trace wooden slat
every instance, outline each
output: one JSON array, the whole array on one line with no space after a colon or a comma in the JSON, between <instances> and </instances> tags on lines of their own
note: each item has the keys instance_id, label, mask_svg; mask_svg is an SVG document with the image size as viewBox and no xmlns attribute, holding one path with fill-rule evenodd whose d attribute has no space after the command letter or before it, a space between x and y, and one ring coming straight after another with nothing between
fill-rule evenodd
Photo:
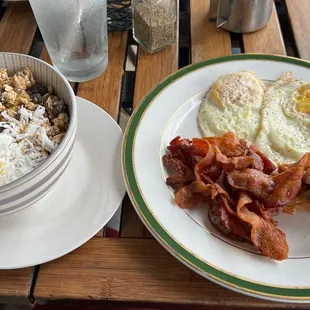
<instances>
[{"instance_id":1,"label":"wooden slat","mask_svg":"<svg viewBox=\"0 0 310 310\"><path fill-rule=\"evenodd\" d=\"M162 80L171 74L175 72L178 68L178 45L176 44L173 46L153 54L149 54L145 52L142 48L139 49L138 56L136 78L135 90L134 97L134 107L136 107L141 99L157 84Z\"/></svg>"},{"instance_id":2,"label":"wooden slat","mask_svg":"<svg viewBox=\"0 0 310 310\"><path fill-rule=\"evenodd\" d=\"M142 302L165 302L183 304L218 306L243 307L248 308L252 307L285 308L288 304L277 304L272 302L252 298L230 291L200 277L181 264L158 244L155 240L131 239L94 238L74 252L55 261L41 266L34 295L39 304L51 299L107 300Z\"/></svg>"},{"instance_id":3,"label":"wooden slat","mask_svg":"<svg viewBox=\"0 0 310 310\"><path fill-rule=\"evenodd\" d=\"M231 42L229 32L221 29L217 28L213 22L209 21L206 12L210 11L209 10L209 6L210 0L190 0L191 20L191 45L192 63L194 63L208 59L218 57L229 55L231 54Z\"/></svg>"},{"instance_id":4,"label":"wooden slat","mask_svg":"<svg viewBox=\"0 0 310 310\"><path fill-rule=\"evenodd\" d=\"M40 59L41 59L50 64L52 64L51 59L45 45L44 44L40 55Z\"/></svg>"},{"instance_id":5,"label":"wooden slat","mask_svg":"<svg viewBox=\"0 0 310 310\"><path fill-rule=\"evenodd\" d=\"M245 53L264 53L273 54L286 55L286 52L279 23L275 7L274 5L271 17L267 25L262 29L256 32L245 34L243 34L244 47Z\"/></svg>"},{"instance_id":6,"label":"wooden slat","mask_svg":"<svg viewBox=\"0 0 310 310\"><path fill-rule=\"evenodd\" d=\"M138 54L134 100L134 107L136 107L139 102L147 92L148 92L157 84L167 76L175 72L178 68L178 46L176 43L175 45L153 54L149 54L145 52L140 47ZM121 237L138 237L136 238L150 237L150 235L138 217L134 209L130 203L123 204L121 231Z\"/></svg>"},{"instance_id":7,"label":"wooden slat","mask_svg":"<svg viewBox=\"0 0 310 310\"><path fill-rule=\"evenodd\" d=\"M0 23L0 52L6 52L29 53L37 26L30 7L28 3L10 3ZM0 301L5 302L15 300L15 302L20 302L29 304L28 296L28 291L30 283L32 268L25 268L27 269L9 270L4 270L0 271Z\"/></svg>"},{"instance_id":8,"label":"wooden slat","mask_svg":"<svg viewBox=\"0 0 310 310\"><path fill-rule=\"evenodd\" d=\"M24 268L26 269L10 270L0 270L0 302L11 301L16 298L16 301L29 304L28 295L29 286L30 286L32 268Z\"/></svg>"},{"instance_id":9,"label":"wooden slat","mask_svg":"<svg viewBox=\"0 0 310 310\"><path fill-rule=\"evenodd\" d=\"M107 69L102 75L95 79L87 82L79 83L77 95L91 101L101 107L115 119L117 119L119 108L120 95L123 72L123 67L125 59L127 40L127 32L114 32L109 34L109 63Z\"/></svg>"},{"instance_id":10,"label":"wooden slat","mask_svg":"<svg viewBox=\"0 0 310 310\"><path fill-rule=\"evenodd\" d=\"M309 34L310 22L309 18L310 12L310 0L286 0L286 3L295 40L299 55L302 59L310 60L310 32Z\"/></svg>"},{"instance_id":11,"label":"wooden slat","mask_svg":"<svg viewBox=\"0 0 310 310\"><path fill-rule=\"evenodd\" d=\"M37 26L36 22L28 2L10 2L8 7L1 21L0 26L0 52L12 52L28 54L30 50Z\"/></svg>"}]
</instances>

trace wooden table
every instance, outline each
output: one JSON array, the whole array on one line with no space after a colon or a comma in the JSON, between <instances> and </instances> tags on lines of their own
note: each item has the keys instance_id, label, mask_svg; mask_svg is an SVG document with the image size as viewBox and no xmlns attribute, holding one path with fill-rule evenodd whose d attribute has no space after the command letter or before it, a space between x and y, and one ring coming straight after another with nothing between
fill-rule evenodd
<instances>
[{"instance_id":1,"label":"wooden table","mask_svg":"<svg viewBox=\"0 0 310 310\"><path fill-rule=\"evenodd\" d=\"M284 303L278 304L248 297L229 291L202 278L185 267L164 250L150 235L138 218L127 196L123 202L119 238L103 237L104 231L100 232L79 249L61 258L41 266L13 271L0 271L0 302L33 303L42 304L53 300L80 301L99 304L104 302L153 303L195 306L210 306L260 308L293 308L298 306ZM73 85L77 95L92 101L105 110L115 119L122 122L127 119L125 111L131 111L148 91L161 80L182 66L215 57L243 52L248 53L266 53L296 56L310 61L310 36L309 31L310 0L286 0L281 17L281 28L275 8L268 25L262 30L252 34L236 35L216 28L206 17L210 0L190 0L190 7L182 7L179 44L152 55L146 54L142 49L138 49L137 56L129 57L137 48L130 32L114 32L109 34L109 66L105 73L96 79L88 82ZM40 37L34 17L27 2L9 2L8 7L0 10L0 51L16 52L34 55L49 62L49 57ZM133 59L134 68L128 65L128 59ZM298 308L309 308L310 305L299 305Z\"/></svg>"}]
</instances>

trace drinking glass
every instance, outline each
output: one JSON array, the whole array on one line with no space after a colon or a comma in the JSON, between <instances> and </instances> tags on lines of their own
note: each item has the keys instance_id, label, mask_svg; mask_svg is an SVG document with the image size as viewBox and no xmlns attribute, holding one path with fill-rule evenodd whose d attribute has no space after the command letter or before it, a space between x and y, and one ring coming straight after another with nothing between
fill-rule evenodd
<instances>
[{"instance_id":1,"label":"drinking glass","mask_svg":"<svg viewBox=\"0 0 310 310\"><path fill-rule=\"evenodd\" d=\"M108 63L108 48L107 25L107 4L105 0L30 0L30 3L45 43L53 64L69 81L80 82L90 80L98 76L104 72Z\"/></svg>"}]
</instances>

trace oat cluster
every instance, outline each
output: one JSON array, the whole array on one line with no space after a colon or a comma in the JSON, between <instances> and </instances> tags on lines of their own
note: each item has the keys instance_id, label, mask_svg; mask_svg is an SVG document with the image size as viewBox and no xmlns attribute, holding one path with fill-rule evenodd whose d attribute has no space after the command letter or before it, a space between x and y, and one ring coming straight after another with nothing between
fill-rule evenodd
<instances>
[{"instance_id":1,"label":"oat cluster","mask_svg":"<svg viewBox=\"0 0 310 310\"><path fill-rule=\"evenodd\" d=\"M2 68L0 71L0 186L13 181L28 173L35 168L49 156L61 141L67 130L69 123L68 107L66 103L54 94L52 87L41 85L35 81L34 75L29 68L24 68L10 77L6 69Z\"/></svg>"}]
</instances>

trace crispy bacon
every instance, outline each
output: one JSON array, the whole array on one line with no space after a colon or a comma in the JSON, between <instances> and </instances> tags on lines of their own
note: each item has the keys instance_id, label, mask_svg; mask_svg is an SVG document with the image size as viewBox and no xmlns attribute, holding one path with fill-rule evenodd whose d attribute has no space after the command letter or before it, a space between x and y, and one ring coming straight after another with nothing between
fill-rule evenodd
<instances>
[{"instance_id":1,"label":"crispy bacon","mask_svg":"<svg viewBox=\"0 0 310 310\"><path fill-rule=\"evenodd\" d=\"M300 161L290 164L284 163L278 166L278 172L281 173L291 168L295 167L300 164L301 161L304 166L305 171L309 169L310 167L310 153L306 153L301 159Z\"/></svg>"},{"instance_id":2,"label":"crispy bacon","mask_svg":"<svg viewBox=\"0 0 310 310\"><path fill-rule=\"evenodd\" d=\"M275 226L273 222L268 221L255 213L250 211L247 206L253 201L248 194L241 192L239 201L237 207L237 213L240 219L252 226L251 233L251 239L254 245L265 255L273 259L278 260L283 260L287 258L288 254L288 246L285 234L279 229Z\"/></svg>"},{"instance_id":3,"label":"crispy bacon","mask_svg":"<svg viewBox=\"0 0 310 310\"><path fill-rule=\"evenodd\" d=\"M194 138L193 141L193 146L196 153L202 156L202 158L196 165L194 169L195 176L197 180L202 180L202 174L204 173L205 176L210 177L206 172L206 170L210 168L213 165L214 161L215 153L213 148L211 144L207 141L200 139Z\"/></svg>"},{"instance_id":4,"label":"crispy bacon","mask_svg":"<svg viewBox=\"0 0 310 310\"><path fill-rule=\"evenodd\" d=\"M241 139L238 139L232 132L228 132L221 137L207 137L203 139L206 140L211 144L217 147L225 156L230 157L235 157L245 155L248 149L248 146L246 141Z\"/></svg>"},{"instance_id":5,"label":"crispy bacon","mask_svg":"<svg viewBox=\"0 0 310 310\"><path fill-rule=\"evenodd\" d=\"M244 169L240 171L236 170L228 173L227 179L229 184L235 189L250 192L257 198L263 201L266 207L273 207L282 206L295 199L300 190L304 173L304 167L307 159L306 154L297 166L293 166L285 171L274 176L270 176L260 171L253 169Z\"/></svg>"},{"instance_id":6,"label":"crispy bacon","mask_svg":"<svg viewBox=\"0 0 310 310\"><path fill-rule=\"evenodd\" d=\"M304 170L308 159L308 155L307 154L301 159L296 167L290 168L282 173L278 174L279 175L271 176L275 184L274 190L272 192L272 196L271 194L266 201L268 206L275 206L284 205L295 199L297 195L300 191L302 183L302 179L305 171Z\"/></svg>"},{"instance_id":7,"label":"crispy bacon","mask_svg":"<svg viewBox=\"0 0 310 310\"><path fill-rule=\"evenodd\" d=\"M260 171L253 169L244 169L239 171L237 170L228 173L227 178L228 183L236 190L240 190L249 192L253 194L257 198L262 200L266 200L273 190L274 188L274 183L273 179L269 176Z\"/></svg>"},{"instance_id":8,"label":"crispy bacon","mask_svg":"<svg viewBox=\"0 0 310 310\"><path fill-rule=\"evenodd\" d=\"M244 226L238 218L235 212L230 205L232 202L230 198L223 188L217 184L205 184L201 181L194 181L188 186L183 187L176 192L175 199L176 203L183 209L189 209L203 202L211 202L209 209L209 217L211 222L219 231L225 235L229 235L232 239L243 240L249 239L249 230L246 230Z\"/></svg>"},{"instance_id":9,"label":"crispy bacon","mask_svg":"<svg viewBox=\"0 0 310 310\"><path fill-rule=\"evenodd\" d=\"M276 167L269 158L256 147L253 145L252 144L249 148L249 154L254 160L254 168L257 170L262 171L267 174L271 174L276 168Z\"/></svg>"},{"instance_id":10,"label":"crispy bacon","mask_svg":"<svg viewBox=\"0 0 310 310\"><path fill-rule=\"evenodd\" d=\"M164 155L163 157L163 161L167 167L168 167L174 171L174 173L166 179L166 183L174 189L178 189L189 184L195 180L195 176L192 170L183 163L180 159L172 157L173 156L168 155Z\"/></svg>"},{"instance_id":11,"label":"crispy bacon","mask_svg":"<svg viewBox=\"0 0 310 310\"><path fill-rule=\"evenodd\" d=\"M192 143L193 142L188 139L182 139L178 136L171 141L169 146L167 147L171 154L171 156L178 159L189 168L194 168L198 161L198 159L193 152L193 148Z\"/></svg>"},{"instance_id":12,"label":"crispy bacon","mask_svg":"<svg viewBox=\"0 0 310 310\"><path fill-rule=\"evenodd\" d=\"M189 185L181 188L176 192L175 199L176 203L182 208L190 208L196 205L201 202L215 199L218 194L225 195L225 191L217 184L206 184L203 182L198 180L193 182Z\"/></svg>"},{"instance_id":13,"label":"crispy bacon","mask_svg":"<svg viewBox=\"0 0 310 310\"><path fill-rule=\"evenodd\" d=\"M308 185L310 185L310 168L308 168L305 172L303 178L303 182Z\"/></svg>"},{"instance_id":14,"label":"crispy bacon","mask_svg":"<svg viewBox=\"0 0 310 310\"><path fill-rule=\"evenodd\" d=\"M213 187L211 184L207 184L207 185L200 181L194 181L189 185L181 188L176 192L175 199L176 203L182 208L185 209L190 208L204 201L207 201L209 197L210 197L215 194Z\"/></svg>"},{"instance_id":15,"label":"crispy bacon","mask_svg":"<svg viewBox=\"0 0 310 310\"><path fill-rule=\"evenodd\" d=\"M306 154L298 163L280 165L276 175L274 165L265 154L252 145L248 145L245 141L236 137L231 131L221 137L209 137L201 139L195 138L190 140L177 137L171 141L168 147L169 155L162 156L166 166L174 172L167 178L166 183L176 190L175 201L182 208L192 208L202 203L208 208L208 216L214 227L224 235L239 241L251 242L265 255L276 260L282 260L288 257L288 247L285 234L277 228L273 216L281 212L294 214L294 206L297 202L298 194L305 189L310 187L310 154Z\"/></svg>"},{"instance_id":16,"label":"crispy bacon","mask_svg":"<svg viewBox=\"0 0 310 310\"><path fill-rule=\"evenodd\" d=\"M212 202L210 206L209 205L208 215L211 222L221 233L227 236L232 234L233 224L229 215L227 211L224 206L219 205L217 202Z\"/></svg>"},{"instance_id":17,"label":"crispy bacon","mask_svg":"<svg viewBox=\"0 0 310 310\"><path fill-rule=\"evenodd\" d=\"M233 215L228 212L224 205L217 201L213 201L209 207L208 214L211 223L224 235L229 237L234 240L245 241L250 240L250 231L238 218L238 217Z\"/></svg>"},{"instance_id":18,"label":"crispy bacon","mask_svg":"<svg viewBox=\"0 0 310 310\"><path fill-rule=\"evenodd\" d=\"M220 151L218 147L214 146L214 148L216 155L216 161L221 164L221 165L225 172L227 172L235 170L239 170L244 169L253 165L254 163L254 159L249 156L244 156L232 157L228 158Z\"/></svg>"}]
</instances>

